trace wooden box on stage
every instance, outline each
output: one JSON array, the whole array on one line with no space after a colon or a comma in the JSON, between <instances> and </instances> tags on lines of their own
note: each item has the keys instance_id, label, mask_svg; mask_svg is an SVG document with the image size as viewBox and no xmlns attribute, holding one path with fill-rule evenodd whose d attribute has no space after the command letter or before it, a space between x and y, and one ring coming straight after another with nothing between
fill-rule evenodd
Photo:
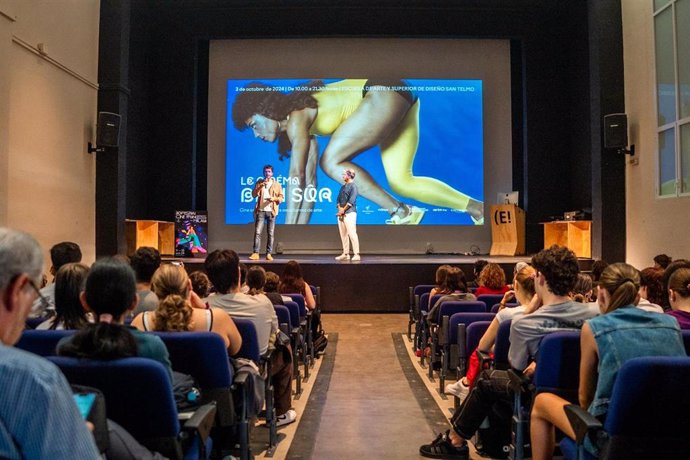
<instances>
[{"instance_id":1,"label":"wooden box on stage","mask_svg":"<svg viewBox=\"0 0 690 460\"><path fill-rule=\"evenodd\" d=\"M591 221L556 221L552 222L544 223L544 248L547 248L555 244L568 247L575 253L577 257L586 258L591 258Z\"/></svg>"},{"instance_id":2,"label":"wooden box on stage","mask_svg":"<svg viewBox=\"0 0 690 460\"><path fill-rule=\"evenodd\" d=\"M145 246L157 248L162 255L173 255L175 247L175 224L172 222L148 220L128 220L125 221L125 229L127 244L127 255L131 255L140 247Z\"/></svg>"},{"instance_id":3,"label":"wooden box on stage","mask_svg":"<svg viewBox=\"0 0 690 460\"><path fill-rule=\"evenodd\" d=\"M490 255L520 255L525 253L525 215L524 210L513 204L506 204L502 205L492 205L490 209L490 214L492 234L492 242Z\"/></svg>"}]
</instances>

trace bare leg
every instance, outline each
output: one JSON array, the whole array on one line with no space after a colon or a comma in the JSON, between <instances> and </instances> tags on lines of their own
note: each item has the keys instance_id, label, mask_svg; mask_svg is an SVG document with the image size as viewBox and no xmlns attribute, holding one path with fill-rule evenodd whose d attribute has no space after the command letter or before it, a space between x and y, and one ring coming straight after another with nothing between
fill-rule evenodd
<instances>
[{"instance_id":1,"label":"bare leg","mask_svg":"<svg viewBox=\"0 0 690 460\"><path fill-rule=\"evenodd\" d=\"M356 171L358 190L359 194L391 212L395 211L401 203L390 194L384 190L372 176L365 170L351 161L363 151L379 143L389 136L391 132L400 122L409 108L408 102L395 92L385 91L370 91L365 97L355 112L339 126L332 136L321 158L321 168L333 179L343 184L340 176L343 169L350 168Z\"/></svg>"},{"instance_id":2,"label":"bare leg","mask_svg":"<svg viewBox=\"0 0 690 460\"><path fill-rule=\"evenodd\" d=\"M566 400L556 395L549 393L541 393L535 397L531 415L531 424L530 428L531 436L532 456L533 460L542 460L551 459L553 455L555 440L554 426L558 428L571 438L575 438L575 434L572 429L563 408L570 403Z\"/></svg>"}]
</instances>

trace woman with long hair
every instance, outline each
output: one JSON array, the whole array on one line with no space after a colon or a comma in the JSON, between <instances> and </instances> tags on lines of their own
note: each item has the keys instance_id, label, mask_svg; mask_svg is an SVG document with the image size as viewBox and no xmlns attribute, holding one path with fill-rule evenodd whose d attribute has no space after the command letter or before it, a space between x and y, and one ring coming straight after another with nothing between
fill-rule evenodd
<instances>
[{"instance_id":1,"label":"woman with long hair","mask_svg":"<svg viewBox=\"0 0 690 460\"><path fill-rule=\"evenodd\" d=\"M155 336L143 333L132 327L123 325L124 318L137 306L136 282L134 272L130 266L120 260L112 258L98 260L92 267L86 280L85 290L81 295L82 306L94 314L95 324L87 325L74 335L62 339L58 344L58 355L107 360L136 356L154 359L165 366L172 380L172 371L168 352L161 339Z\"/></svg>"},{"instance_id":2,"label":"woman with long hair","mask_svg":"<svg viewBox=\"0 0 690 460\"><path fill-rule=\"evenodd\" d=\"M314 310L316 306L316 302L310 287L304 279L302 273L300 264L294 260L289 260L286 265L281 276L278 291L286 294L297 293L302 295L305 299L305 305L310 310Z\"/></svg>"},{"instance_id":3,"label":"woman with long hair","mask_svg":"<svg viewBox=\"0 0 690 460\"><path fill-rule=\"evenodd\" d=\"M80 299L81 293L84 289L86 279L90 269L86 265L79 263L70 263L60 267L55 276L55 307L56 315L40 324L35 328L38 330L45 330L80 329L86 326L89 322L87 315L83 307Z\"/></svg>"},{"instance_id":4,"label":"woman with long hair","mask_svg":"<svg viewBox=\"0 0 690 460\"><path fill-rule=\"evenodd\" d=\"M635 307L639 294L639 272L629 264L617 263L606 267L600 276L597 300L602 314L587 321L581 330L581 350L579 396L579 405L603 422L606 416L615 380L618 372L625 362L635 357L652 356L686 356L678 323L667 315L648 312ZM535 397L531 417L531 440L533 460L552 459L555 440L554 426L570 437L574 439L575 435L563 408L570 403L559 396L549 393L540 393ZM586 444L586 448L596 454L594 446Z\"/></svg>"},{"instance_id":5,"label":"woman with long hair","mask_svg":"<svg viewBox=\"0 0 690 460\"><path fill-rule=\"evenodd\" d=\"M382 162L388 183L394 193L431 205L467 212L476 224L483 224L483 203L434 178L413 175L413 166L419 142L419 119L420 101L401 80L381 80L348 79L326 84L318 80L307 83L302 90L284 94L268 85L256 82L248 84L238 95L232 109L233 124L238 130L251 129L256 137L267 142L278 141L281 158L291 153L289 176L297 179L297 184L290 182L287 196L291 197L295 186L302 190L316 185L316 168L318 163L328 176L342 184L341 172L346 169L354 170L358 178L360 194L388 211L390 218L385 223L415 225L421 221L425 211L398 200L387 191L364 169L353 161L360 153L376 145L380 146ZM303 200L297 203L288 198L287 223L308 223L313 203ZM330 140L319 159L319 150L315 136L330 136Z\"/></svg>"},{"instance_id":6,"label":"woman with long hair","mask_svg":"<svg viewBox=\"0 0 690 460\"><path fill-rule=\"evenodd\" d=\"M190 301L192 294L192 284L184 268L169 264L164 264L154 273L151 283L151 287L159 299L159 307L154 311L141 313L134 318L132 325L141 331L179 332L190 331L200 332L205 331L213 332L219 335L224 341L230 357L238 352L242 343L242 338L233 320L225 311L213 307L206 309L193 308Z\"/></svg>"}]
</instances>

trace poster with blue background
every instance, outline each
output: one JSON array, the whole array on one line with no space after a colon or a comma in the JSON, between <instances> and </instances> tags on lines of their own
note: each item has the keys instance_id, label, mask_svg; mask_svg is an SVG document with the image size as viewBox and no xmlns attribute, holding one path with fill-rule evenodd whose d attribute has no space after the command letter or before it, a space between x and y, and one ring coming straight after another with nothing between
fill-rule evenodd
<instances>
[{"instance_id":1,"label":"poster with blue background","mask_svg":"<svg viewBox=\"0 0 690 460\"><path fill-rule=\"evenodd\" d=\"M484 163L482 80L432 80L406 79L403 83L418 107L418 144L412 165L412 176L433 178L444 185L438 190L448 190L450 195L462 194L480 202L484 201ZM225 224L245 224L253 222L254 199L250 194L257 180L261 178L264 165L271 164L274 169L274 176L283 187L287 200L311 200L309 214L301 223L336 225L336 199L341 185L340 176L330 177L320 166L316 166L316 185L311 191L293 190L290 197L288 184L297 179L289 177L290 157L281 159L278 153L278 142L264 142L255 136L251 129L239 130L233 125L232 108L238 95L245 91L248 84L258 82L271 87L270 91L279 91L286 94L300 90L309 80L227 80L226 168L225 175ZM382 158L381 145L375 145L351 157L352 162L369 173L381 188L400 202L426 211L418 225L474 225L469 215L461 210L445 203L449 200L435 198L430 190L416 188L408 190L390 186ZM384 225L390 218L390 210L372 201L371 197L361 191L357 203L357 224ZM316 135L319 159L330 140L330 136ZM286 224L287 204L282 204L277 219L278 224ZM325 86L344 80L332 79L321 79Z\"/></svg>"}]
</instances>

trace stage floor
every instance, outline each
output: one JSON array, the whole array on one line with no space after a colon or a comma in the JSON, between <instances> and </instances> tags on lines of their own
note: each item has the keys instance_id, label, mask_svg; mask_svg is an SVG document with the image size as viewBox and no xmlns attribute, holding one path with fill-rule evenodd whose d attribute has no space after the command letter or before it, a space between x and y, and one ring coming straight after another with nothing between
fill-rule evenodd
<instances>
[{"instance_id":1,"label":"stage floor","mask_svg":"<svg viewBox=\"0 0 690 460\"><path fill-rule=\"evenodd\" d=\"M446 264L457 266L463 270L468 280L473 279L473 265L476 260L483 259L499 264L510 278L515 264L520 261L529 262L531 256L444 255L440 254L422 255L362 255L361 261L335 261L335 255L283 254L276 254L273 261L266 261L264 254L259 261L248 260L249 253L242 253L239 258L247 265L260 265L266 270L281 274L286 263L292 259L300 263L305 280L309 283L320 287L322 310L326 312L388 312L403 313L409 310L409 287L419 284L433 284L437 267ZM166 261L183 261L187 271L204 270L204 258L186 258L182 259L162 258ZM581 270L589 271L592 259L579 259Z\"/></svg>"}]
</instances>

